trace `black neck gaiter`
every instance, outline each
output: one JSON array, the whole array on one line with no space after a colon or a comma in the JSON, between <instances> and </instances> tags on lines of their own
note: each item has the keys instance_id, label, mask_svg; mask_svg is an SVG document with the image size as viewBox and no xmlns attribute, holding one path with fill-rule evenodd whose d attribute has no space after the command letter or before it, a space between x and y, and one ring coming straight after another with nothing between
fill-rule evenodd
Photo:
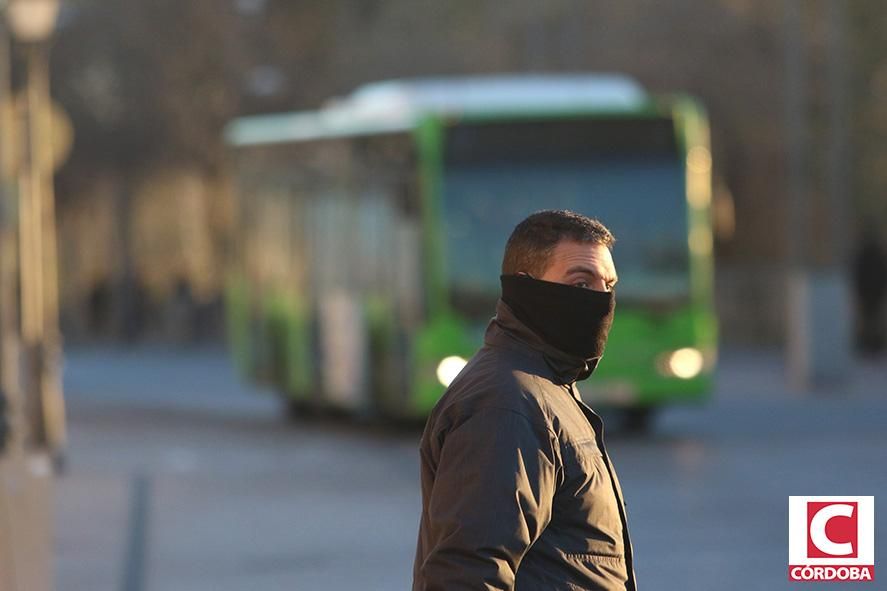
<instances>
[{"instance_id":1,"label":"black neck gaiter","mask_svg":"<svg viewBox=\"0 0 887 591\"><path fill-rule=\"evenodd\" d=\"M501 275L502 301L510 307L515 316L549 345L568 354L587 360L600 358L603 354L615 309L615 295L611 292L600 292L558 283L540 280L520 275Z\"/></svg>"}]
</instances>

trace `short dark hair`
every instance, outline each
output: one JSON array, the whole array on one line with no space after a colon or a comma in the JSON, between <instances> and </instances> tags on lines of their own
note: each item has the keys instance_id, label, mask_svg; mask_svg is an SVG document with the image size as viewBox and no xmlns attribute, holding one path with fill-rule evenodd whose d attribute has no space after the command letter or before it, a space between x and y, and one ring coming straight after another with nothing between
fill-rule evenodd
<instances>
[{"instance_id":1,"label":"short dark hair","mask_svg":"<svg viewBox=\"0 0 887 591\"><path fill-rule=\"evenodd\" d=\"M516 226L506 244L501 270L503 275L513 275L519 272L525 272L537 277L543 276L549 265L551 255L558 243L562 241L572 241L582 243L601 244L611 248L615 240L613 234L598 220L567 210L543 210L530 215Z\"/></svg>"}]
</instances>

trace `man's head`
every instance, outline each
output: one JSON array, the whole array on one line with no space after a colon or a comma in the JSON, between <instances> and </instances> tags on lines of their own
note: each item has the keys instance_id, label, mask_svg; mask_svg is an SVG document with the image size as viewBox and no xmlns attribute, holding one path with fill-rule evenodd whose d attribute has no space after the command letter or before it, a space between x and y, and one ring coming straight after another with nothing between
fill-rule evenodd
<instances>
[{"instance_id":1,"label":"man's head","mask_svg":"<svg viewBox=\"0 0 887 591\"><path fill-rule=\"evenodd\" d=\"M611 291L618 280L610 250L615 240L611 232L597 220L567 210L546 210L532 214L516 226L506 245L502 268L502 275L528 275L533 278L600 291Z\"/></svg>"}]
</instances>

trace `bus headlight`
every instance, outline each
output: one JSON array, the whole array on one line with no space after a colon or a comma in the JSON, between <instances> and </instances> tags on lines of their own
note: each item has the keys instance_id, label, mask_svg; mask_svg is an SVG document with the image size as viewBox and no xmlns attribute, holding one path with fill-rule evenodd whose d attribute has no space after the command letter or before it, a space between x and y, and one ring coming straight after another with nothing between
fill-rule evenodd
<instances>
[{"instance_id":1,"label":"bus headlight","mask_svg":"<svg viewBox=\"0 0 887 591\"><path fill-rule=\"evenodd\" d=\"M666 354L661 358L659 366L662 373L683 379L691 379L697 376L702 370L705 364L703 354L697 349L689 347L682 348Z\"/></svg>"},{"instance_id":2,"label":"bus headlight","mask_svg":"<svg viewBox=\"0 0 887 591\"><path fill-rule=\"evenodd\" d=\"M444 387L448 387L450 384L461 371L467 363L467 360L459 356L450 356L441 360L437 367L436 374L439 381Z\"/></svg>"}]
</instances>

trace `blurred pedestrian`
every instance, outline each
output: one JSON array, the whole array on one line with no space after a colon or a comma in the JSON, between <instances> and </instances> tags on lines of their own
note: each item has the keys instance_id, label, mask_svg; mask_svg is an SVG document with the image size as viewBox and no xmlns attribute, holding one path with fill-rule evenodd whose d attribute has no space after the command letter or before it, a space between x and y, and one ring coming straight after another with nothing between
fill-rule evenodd
<instances>
[{"instance_id":1,"label":"blurred pedestrian","mask_svg":"<svg viewBox=\"0 0 887 591\"><path fill-rule=\"evenodd\" d=\"M506 245L501 276L502 293L482 347L448 389L430 415L420 445L423 507L414 570L413 591L467 589L519 589L523 591L565 589L602 590L636 590L622 490L604 445L602 420L581 398L575 383L590 376L601 359L614 313L616 273L610 250L615 240L609 230L596 220L568 211L540 211L517 225Z\"/></svg>"},{"instance_id":2,"label":"blurred pedestrian","mask_svg":"<svg viewBox=\"0 0 887 591\"><path fill-rule=\"evenodd\" d=\"M869 228L864 234L853 261L853 278L857 307L857 345L863 353L874 354L881 352L885 345L885 329L884 306L887 293L887 257L875 231Z\"/></svg>"}]
</instances>

